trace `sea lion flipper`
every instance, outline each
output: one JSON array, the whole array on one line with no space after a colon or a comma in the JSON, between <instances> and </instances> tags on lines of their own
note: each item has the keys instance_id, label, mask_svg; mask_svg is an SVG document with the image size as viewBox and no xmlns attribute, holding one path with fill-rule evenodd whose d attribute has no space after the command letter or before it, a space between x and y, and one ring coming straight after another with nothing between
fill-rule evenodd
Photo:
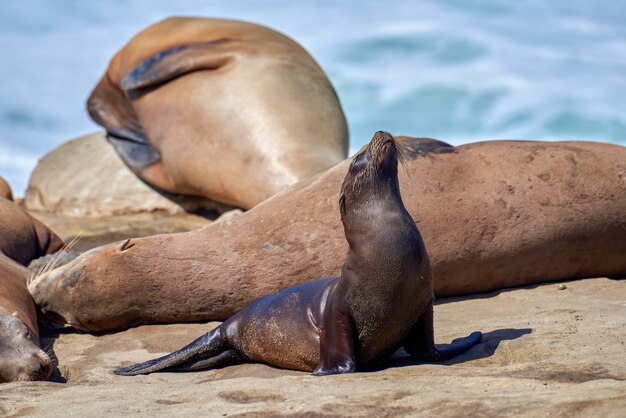
<instances>
[{"instance_id":1,"label":"sea lion flipper","mask_svg":"<svg viewBox=\"0 0 626 418\"><path fill-rule=\"evenodd\" d=\"M108 136L116 139L149 145L148 140L129 99L120 88L107 77L104 77L93 90L87 101L87 111L91 118L99 125L105 128Z\"/></svg>"},{"instance_id":2,"label":"sea lion flipper","mask_svg":"<svg viewBox=\"0 0 626 418\"><path fill-rule=\"evenodd\" d=\"M226 351L233 351L226 345L223 332L221 327L218 327L194 341L188 345L177 351L168 355L152 360L115 370L114 374L125 376L132 376L142 374L148 374L167 369L175 369L179 370L190 369L187 367L194 367L190 370L198 370L200 365L207 367L215 366L222 364L221 360L228 361L232 361L232 356L222 356Z\"/></svg>"},{"instance_id":3,"label":"sea lion flipper","mask_svg":"<svg viewBox=\"0 0 626 418\"><path fill-rule=\"evenodd\" d=\"M221 46L232 40L220 39L203 43L178 46L161 52L142 62L139 67L130 72L121 82L121 87L127 91L142 89L155 86L166 82L193 71L204 70L215 70L226 64L231 58Z\"/></svg>"},{"instance_id":4,"label":"sea lion flipper","mask_svg":"<svg viewBox=\"0 0 626 418\"><path fill-rule=\"evenodd\" d=\"M419 360L431 362L438 362L447 360L465 352L480 341L483 333L475 332L466 337L458 340L444 348L438 348L434 343L433 310L432 302L429 307L414 326L409 336L404 343L404 348L410 355Z\"/></svg>"},{"instance_id":5,"label":"sea lion flipper","mask_svg":"<svg viewBox=\"0 0 626 418\"><path fill-rule=\"evenodd\" d=\"M320 335L320 360L318 365L312 374L316 376L335 374L350 373L355 371L356 367L356 363L354 351L354 343L356 336L354 321L347 306L343 300L334 295L329 298L327 307L324 313L322 328Z\"/></svg>"},{"instance_id":6,"label":"sea lion flipper","mask_svg":"<svg viewBox=\"0 0 626 418\"><path fill-rule=\"evenodd\" d=\"M98 124L106 129L108 141L114 146L116 151L132 171L141 178L145 169L160 160L160 154L151 146L128 97L108 77L104 77L92 92L87 102L87 110L91 118Z\"/></svg>"}]
</instances>

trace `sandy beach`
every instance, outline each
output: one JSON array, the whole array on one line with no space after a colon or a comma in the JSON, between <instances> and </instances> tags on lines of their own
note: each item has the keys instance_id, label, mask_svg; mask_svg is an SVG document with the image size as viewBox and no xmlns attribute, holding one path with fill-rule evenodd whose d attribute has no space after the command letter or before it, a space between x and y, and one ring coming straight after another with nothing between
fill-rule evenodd
<instances>
[{"instance_id":1,"label":"sandy beach","mask_svg":"<svg viewBox=\"0 0 626 418\"><path fill-rule=\"evenodd\" d=\"M555 284L479 295L463 300L442 300L435 308L437 341L448 342L473 330L481 330L485 334L482 343L463 356L439 365L414 363L401 351L384 370L320 378L305 373L281 370L258 364L234 366L216 370L188 373L164 373L129 378L116 376L111 372L118 366L146 360L177 349L213 327L217 323L145 326L114 334L97 336L77 333L72 330L44 331L44 344L52 345L58 359L60 374L58 382L13 383L0 386L0 412L7 416L120 416L130 414L141 416L358 416L477 416L621 416L626 406L626 366L624 362L624 329L626 325L626 284L622 281L599 278L561 283L568 288L562 290Z\"/></svg>"}]
</instances>

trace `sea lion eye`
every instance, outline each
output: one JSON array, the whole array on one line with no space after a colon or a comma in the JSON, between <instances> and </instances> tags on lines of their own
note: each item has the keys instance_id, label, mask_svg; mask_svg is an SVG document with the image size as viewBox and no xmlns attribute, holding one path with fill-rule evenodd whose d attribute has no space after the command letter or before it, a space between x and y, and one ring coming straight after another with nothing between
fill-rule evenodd
<instances>
[{"instance_id":1,"label":"sea lion eye","mask_svg":"<svg viewBox=\"0 0 626 418\"><path fill-rule=\"evenodd\" d=\"M363 160L363 153L359 154L353 159L353 160L351 164L351 168L355 168L362 164Z\"/></svg>"}]
</instances>

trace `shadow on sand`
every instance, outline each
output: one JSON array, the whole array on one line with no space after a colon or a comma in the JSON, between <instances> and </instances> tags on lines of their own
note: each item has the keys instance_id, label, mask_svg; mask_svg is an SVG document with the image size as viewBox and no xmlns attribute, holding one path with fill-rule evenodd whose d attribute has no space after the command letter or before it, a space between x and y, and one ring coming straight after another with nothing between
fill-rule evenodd
<instances>
[{"instance_id":1,"label":"shadow on sand","mask_svg":"<svg viewBox=\"0 0 626 418\"><path fill-rule=\"evenodd\" d=\"M533 329L527 328L516 329L510 328L505 328L484 333L480 342L465 353L447 361L437 364L449 366L463 363L468 361L480 359L489 357L493 355L502 341L516 339L520 337L531 333ZM386 362L367 371L376 371L391 368L422 364L433 364L413 359L404 349L400 349ZM442 348L447 346L444 344L437 344L437 346Z\"/></svg>"},{"instance_id":2,"label":"shadow on sand","mask_svg":"<svg viewBox=\"0 0 626 418\"><path fill-rule=\"evenodd\" d=\"M77 333L76 329L69 327L59 327L40 323L39 326L41 345L49 355L54 365L54 369L52 374L48 381L59 383L67 383L67 377L59 368L58 360L54 351L54 344L60 335Z\"/></svg>"}]
</instances>

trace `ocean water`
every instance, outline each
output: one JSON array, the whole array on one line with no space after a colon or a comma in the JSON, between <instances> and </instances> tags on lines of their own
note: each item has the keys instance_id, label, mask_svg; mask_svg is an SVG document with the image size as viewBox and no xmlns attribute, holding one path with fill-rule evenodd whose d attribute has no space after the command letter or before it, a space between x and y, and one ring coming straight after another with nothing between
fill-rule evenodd
<instances>
[{"instance_id":1,"label":"ocean water","mask_svg":"<svg viewBox=\"0 0 626 418\"><path fill-rule=\"evenodd\" d=\"M22 0L0 2L0 47L3 56L0 65L0 174L11 183L17 195L23 195L30 174L39 157L69 139L96 129L84 110L84 102L112 56L130 37L151 23L171 15L192 15L231 18L261 23L287 34L303 45L322 65L336 88L349 121L352 153L367 141L375 130L386 130L396 134L433 137L457 144L488 139L592 140L626 144L626 1L557 0L547 1L469 0L305 1L269 0L263 1L187 0L174 2L162 0Z\"/></svg>"}]
</instances>

